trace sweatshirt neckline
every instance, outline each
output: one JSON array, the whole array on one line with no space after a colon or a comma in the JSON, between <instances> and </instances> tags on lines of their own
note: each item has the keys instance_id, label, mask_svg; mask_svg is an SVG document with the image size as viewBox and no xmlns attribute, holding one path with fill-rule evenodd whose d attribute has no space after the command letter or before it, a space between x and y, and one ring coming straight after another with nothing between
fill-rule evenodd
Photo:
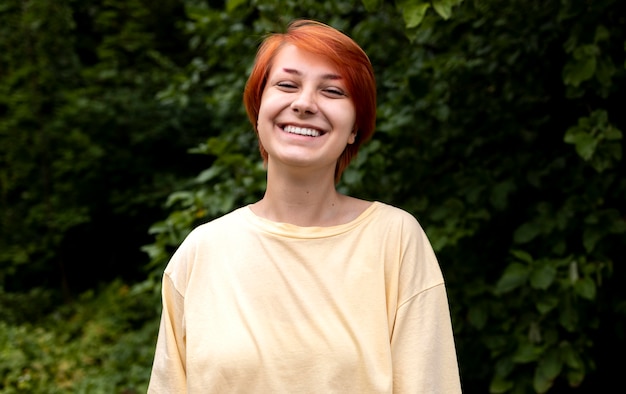
<instances>
[{"instance_id":1,"label":"sweatshirt neckline","mask_svg":"<svg viewBox=\"0 0 626 394\"><path fill-rule=\"evenodd\" d=\"M249 205L242 208L241 211L245 219L252 225L267 233L292 238L321 238L328 237L344 233L358 226L372 216L376 210L380 207L381 203L377 201L373 201L361 214L351 221L346 223L332 226L317 226L305 227L283 222L276 222L259 216L254 213Z\"/></svg>"}]
</instances>

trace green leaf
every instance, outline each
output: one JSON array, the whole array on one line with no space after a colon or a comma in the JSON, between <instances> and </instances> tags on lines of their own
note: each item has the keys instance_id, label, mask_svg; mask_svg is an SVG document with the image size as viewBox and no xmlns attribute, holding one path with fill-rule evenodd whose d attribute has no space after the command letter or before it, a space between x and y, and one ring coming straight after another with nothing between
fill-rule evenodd
<instances>
[{"instance_id":1,"label":"green leaf","mask_svg":"<svg viewBox=\"0 0 626 394\"><path fill-rule=\"evenodd\" d=\"M212 166L204 170L196 177L195 181L198 183L205 183L213 179L222 173L225 170L220 166L216 165L212 165Z\"/></svg>"},{"instance_id":2,"label":"green leaf","mask_svg":"<svg viewBox=\"0 0 626 394\"><path fill-rule=\"evenodd\" d=\"M596 43L610 39L610 33L608 29L603 25L598 25L595 32L594 41Z\"/></svg>"},{"instance_id":3,"label":"green leaf","mask_svg":"<svg viewBox=\"0 0 626 394\"><path fill-rule=\"evenodd\" d=\"M541 233L541 226L539 223L532 221L534 222L527 222L518 227L515 231L513 235L514 241L517 243L525 243L529 242L535 238L535 237Z\"/></svg>"},{"instance_id":4,"label":"green leaf","mask_svg":"<svg viewBox=\"0 0 626 394\"><path fill-rule=\"evenodd\" d=\"M540 354L540 348L528 342L524 342L519 345L515 352L513 356L513 360L517 363L526 363L531 362L537 360Z\"/></svg>"},{"instance_id":5,"label":"green leaf","mask_svg":"<svg viewBox=\"0 0 626 394\"><path fill-rule=\"evenodd\" d=\"M550 296L544 296L539 299L535 304L538 311L543 315L548 313L558 306L560 301L558 297Z\"/></svg>"},{"instance_id":6,"label":"green leaf","mask_svg":"<svg viewBox=\"0 0 626 394\"><path fill-rule=\"evenodd\" d=\"M564 67L562 76L565 84L571 86L578 87L581 83L590 79L594 76L596 70L598 49L595 45L585 45L575 49L572 58L568 61Z\"/></svg>"},{"instance_id":7,"label":"green leaf","mask_svg":"<svg viewBox=\"0 0 626 394\"><path fill-rule=\"evenodd\" d=\"M560 310L559 318L559 322L564 328L570 332L576 331L575 330L579 319L577 310L570 305L565 304Z\"/></svg>"},{"instance_id":8,"label":"green leaf","mask_svg":"<svg viewBox=\"0 0 626 394\"><path fill-rule=\"evenodd\" d=\"M568 277L571 283L574 284L579 280L580 272L579 274L578 262L576 261L571 261L569 265L568 273Z\"/></svg>"},{"instance_id":9,"label":"green leaf","mask_svg":"<svg viewBox=\"0 0 626 394\"><path fill-rule=\"evenodd\" d=\"M241 5L246 3L248 1L246 0L227 0L226 3L226 11L230 13L231 12L233 11Z\"/></svg>"},{"instance_id":10,"label":"green leaf","mask_svg":"<svg viewBox=\"0 0 626 394\"><path fill-rule=\"evenodd\" d=\"M459 4L462 0L461 1L457 0L433 0L432 5L436 12L445 20L450 19L452 12L452 7Z\"/></svg>"},{"instance_id":11,"label":"green leaf","mask_svg":"<svg viewBox=\"0 0 626 394\"><path fill-rule=\"evenodd\" d=\"M602 137L607 140L621 140L623 136L621 131L615 127L610 124L609 123L602 134Z\"/></svg>"},{"instance_id":12,"label":"green leaf","mask_svg":"<svg viewBox=\"0 0 626 394\"><path fill-rule=\"evenodd\" d=\"M485 327L488 317L488 312L486 307L482 304L478 304L470 307L468 314L468 320L471 325L480 330Z\"/></svg>"},{"instance_id":13,"label":"green leaf","mask_svg":"<svg viewBox=\"0 0 626 394\"><path fill-rule=\"evenodd\" d=\"M613 77L618 71L616 67L613 62L609 59L605 58L599 58L597 64L595 76L599 83L607 88L610 87L613 81Z\"/></svg>"},{"instance_id":14,"label":"green leaf","mask_svg":"<svg viewBox=\"0 0 626 394\"><path fill-rule=\"evenodd\" d=\"M538 369L540 370L542 375L549 379L555 379L559 375L562 370L563 365L563 361L561 359L559 349L554 348L549 350L545 356L541 359L538 365Z\"/></svg>"},{"instance_id":15,"label":"green leaf","mask_svg":"<svg viewBox=\"0 0 626 394\"><path fill-rule=\"evenodd\" d=\"M584 277L576 282L574 286L576 293L587 300L591 300L595 299L596 293L596 284L592 279L588 277Z\"/></svg>"},{"instance_id":16,"label":"green leaf","mask_svg":"<svg viewBox=\"0 0 626 394\"><path fill-rule=\"evenodd\" d=\"M373 12L379 9L382 0L362 0L362 2L365 8L368 12Z\"/></svg>"},{"instance_id":17,"label":"green leaf","mask_svg":"<svg viewBox=\"0 0 626 394\"><path fill-rule=\"evenodd\" d=\"M566 373L568 383L569 383L571 387L577 387L581 384L585 377L585 370L583 369L577 369L573 370L568 370L567 375Z\"/></svg>"},{"instance_id":18,"label":"green leaf","mask_svg":"<svg viewBox=\"0 0 626 394\"><path fill-rule=\"evenodd\" d=\"M591 159L596 149L598 142L592 135L581 129L581 127L570 127L566 132L564 142L574 144L577 152L580 157L587 161Z\"/></svg>"},{"instance_id":19,"label":"green leaf","mask_svg":"<svg viewBox=\"0 0 626 394\"><path fill-rule=\"evenodd\" d=\"M548 288L553 282L557 272L556 268L548 262L546 262L532 270L530 277L530 283L533 288L538 289L544 290Z\"/></svg>"},{"instance_id":20,"label":"green leaf","mask_svg":"<svg viewBox=\"0 0 626 394\"><path fill-rule=\"evenodd\" d=\"M529 271L529 267L525 265L518 263L511 263L505 270L502 276L499 280L496 285L496 291L500 293L505 293L510 291L520 286L525 283L528 278Z\"/></svg>"},{"instance_id":21,"label":"green leaf","mask_svg":"<svg viewBox=\"0 0 626 394\"><path fill-rule=\"evenodd\" d=\"M518 259L523 262L528 263L532 263L533 259L531 255L527 252L522 250L511 250L510 253Z\"/></svg>"},{"instance_id":22,"label":"green leaf","mask_svg":"<svg viewBox=\"0 0 626 394\"><path fill-rule=\"evenodd\" d=\"M509 197L517 188L515 184L512 180L506 180L508 181L501 182L495 185L491 192L490 201L494 206L497 210L502 210L506 209L508 205L508 201Z\"/></svg>"},{"instance_id":23,"label":"green leaf","mask_svg":"<svg viewBox=\"0 0 626 394\"><path fill-rule=\"evenodd\" d=\"M579 354L578 353L569 342L566 342L561 345L560 352L564 363L569 367L575 369L583 369L584 365Z\"/></svg>"},{"instance_id":24,"label":"green leaf","mask_svg":"<svg viewBox=\"0 0 626 394\"><path fill-rule=\"evenodd\" d=\"M405 23L407 29L414 28L421 24L426 12L431 6L429 2L417 0L404 0L398 4L398 8L401 10Z\"/></svg>"},{"instance_id":25,"label":"green leaf","mask_svg":"<svg viewBox=\"0 0 626 394\"><path fill-rule=\"evenodd\" d=\"M494 394L499 394L509 392L514 386L513 381L507 379L499 376L495 376L492 380L489 387L489 393Z\"/></svg>"},{"instance_id":26,"label":"green leaf","mask_svg":"<svg viewBox=\"0 0 626 394\"><path fill-rule=\"evenodd\" d=\"M579 118L577 125L569 128L564 137L564 142L574 144L577 152L581 158L586 161L598 172L602 172L620 162L622 157L622 151L621 144L614 142L622 139L622 132L611 124L608 119L608 113L604 110L595 110L590 116Z\"/></svg>"},{"instance_id":27,"label":"green leaf","mask_svg":"<svg viewBox=\"0 0 626 394\"><path fill-rule=\"evenodd\" d=\"M546 393L550 387L552 387L554 380L561 372L563 364L556 350L550 350L539 362L535 370L533 385L537 393Z\"/></svg>"},{"instance_id":28,"label":"green leaf","mask_svg":"<svg viewBox=\"0 0 626 394\"><path fill-rule=\"evenodd\" d=\"M586 228L583 232L583 244L587 253L591 253L595 247L599 240L601 240L605 235L605 231L601 231L600 229L596 228Z\"/></svg>"}]
</instances>

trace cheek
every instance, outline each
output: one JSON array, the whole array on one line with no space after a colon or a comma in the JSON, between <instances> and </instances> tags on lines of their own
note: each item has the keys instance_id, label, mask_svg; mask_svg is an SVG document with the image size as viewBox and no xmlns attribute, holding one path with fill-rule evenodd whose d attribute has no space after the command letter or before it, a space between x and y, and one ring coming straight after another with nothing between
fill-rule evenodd
<instances>
[{"instance_id":1,"label":"cheek","mask_svg":"<svg viewBox=\"0 0 626 394\"><path fill-rule=\"evenodd\" d=\"M262 118L266 115L265 114L267 111L265 103L266 102L262 100L259 107L258 114L257 122Z\"/></svg>"},{"instance_id":2,"label":"cheek","mask_svg":"<svg viewBox=\"0 0 626 394\"><path fill-rule=\"evenodd\" d=\"M352 132L356 129L356 112L353 106L349 106L343 110L343 112L345 120L346 127L349 127Z\"/></svg>"},{"instance_id":3,"label":"cheek","mask_svg":"<svg viewBox=\"0 0 626 394\"><path fill-rule=\"evenodd\" d=\"M257 129L259 134L261 134L271 123L271 118L268 114L267 108L262 105L259 109L259 111L257 119Z\"/></svg>"},{"instance_id":4,"label":"cheek","mask_svg":"<svg viewBox=\"0 0 626 394\"><path fill-rule=\"evenodd\" d=\"M259 116L258 120L257 121L257 132L259 137L262 141L266 138L265 137L269 132L271 128L273 123L271 122L266 118Z\"/></svg>"},{"instance_id":5,"label":"cheek","mask_svg":"<svg viewBox=\"0 0 626 394\"><path fill-rule=\"evenodd\" d=\"M349 119L349 123L350 122L354 124L356 123L356 108L354 103L351 99L349 101L345 103L345 105L342 110L345 115L346 119Z\"/></svg>"},{"instance_id":6,"label":"cheek","mask_svg":"<svg viewBox=\"0 0 626 394\"><path fill-rule=\"evenodd\" d=\"M272 122L275 117L276 117L280 110L276 104L276 102L271 100L262 100L259 109L257 120L257 124Z\"/></svg>"},{"instance_id":7,"label":"cheek","mask_svg":"<svg viewBox=\"0 0 626 394\"><path fill-rule=\"evenodd\" d=\"M272 131L274 126L275 111L272 111L271 107L266 106L262 103L259 109L257 120L257 132L260 139L262 143Z\"/></svg>"}]
</instances>

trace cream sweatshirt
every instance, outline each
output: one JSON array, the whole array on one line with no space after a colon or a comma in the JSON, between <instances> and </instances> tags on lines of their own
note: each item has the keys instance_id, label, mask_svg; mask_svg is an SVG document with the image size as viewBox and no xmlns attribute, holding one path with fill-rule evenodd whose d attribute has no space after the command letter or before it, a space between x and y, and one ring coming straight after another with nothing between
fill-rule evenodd
<instances>
[{"instance_id":1,"label":"cream sweatshirt","mask_svg":"<svg viewBox=\"0 0 626 394\"><path fill-rule=\"evenodd\" d=\"M302 227L270 221L257 216L246 206L193 230L173 256L163 274L163 310L148 393L325 393L461 393L460 380L446 291L441 271L428 239L415 218L406 211L375 201L366 211L350 223L329 227Z\"/></svg>"}]
</instances>

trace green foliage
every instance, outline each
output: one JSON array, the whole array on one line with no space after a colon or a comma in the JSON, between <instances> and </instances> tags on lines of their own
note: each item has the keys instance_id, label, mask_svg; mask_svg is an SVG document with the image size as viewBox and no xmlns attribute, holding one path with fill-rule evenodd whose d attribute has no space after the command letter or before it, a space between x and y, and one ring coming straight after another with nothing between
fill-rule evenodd
<instances>
[{"instance_id":1,"label":"green foliage","mask_svg":"<svg viewBox=\"0 0 626 394\"><path fill-rule=\"evenodd\" d=\"M110 273L86 281L89 273L84 270L84 253L100 249L92 258L95 265L112 265L117 269L130 266L116 261L119 255L129 255L127 238L142 237L153 220L144 218L160 210L162 202L179 181L173 177L181 173L193 174L185 151L200 140L203 125L191 126L185 120L189 113L195 113L202 103L193 103L183 110L170 111L153 98L164 88L178 67L175 62L187 59L180 56L180 35L170 34L157 9L146 6L143 1L58 1L32 0L27 2L10 0L3 3L0 15L0 144L0 284L15 290L41 284L50 287L64 287L65 293L79 292L102 279L111 280ZM173 0L159 5L166 10L176 9ZM158 40L167 35L173 49ZM125 225L111 235L110 227L119 227L119 222ZM166 153L172 165L161 159ZM139 242L134 241L132 247L136 252Z\"/></svg>"},{"instance_id":2,"label":"green foliage","mask_svg":"<svg viewBox=\"0 0 626 394\"><path fill-rule=\"evenodd\" d=\"M240 92L246 73L241 64L249 65L258 41L248 39L279 29L292 17L319 18L345 31L364 47L376 69L379 89L377 133L345 173L339 189L357 196L391 202L415 213L425 227L438 254L447 279L465 388L482 392L546 392L556 387L582 387L588 377L597 374L594 348L602 345L603 316L624 320L610 304L597 310L609 282L621 280L613 270L623 248L619 241L626 231L621 205L626 193L621 152L624 117L616 103L623 101L624 70L618 66L624 52L618 1L607 1L594 5L579 1L464 1L402 1L393 4L377 1L345 2L233 1L223 10L204 6L188 8L196 48L208 47L202 59L192 63L181 83L168 89L168 101L185 103L187 91L201 89L216 122L224 131L201 148L215 163L184 191L171 195L169 219L153 226L156 242L145 247L153 257L153 268L159 273L174 248L195 224L208 220L258 197L263 186L250 129L233 92Z\"/></svg>"},{"instance_id":3,"label":"green foliage","mask_svg":"<svg viewBox=\"0 0 626 394\"><path fill-rule=\"evenodd\" d=\"M578 120L577 126L570 127L565 134L564 141L575 145L576 151L581 158L592 165L595 170L600 173L620 162L622 158L622 148L619 142L622 138L622 132L608 122L608 116L605 110L598 110L591 113L590 117L583 117Z\"/></svg>"},{"instance_id":4,"label":"green foliage","mask_svg":"<svg viewBox=\"0 0 626 394\"><path fill-rule=\"evenodd\" d=\"M114 281L104 289L84 293L78 303L63 306L36 323L9 324L4 321L0 322L0 371L0 393L144 393L150 369L158 324L158 311L153 306L157 301L156 297L134 291L129 286ZM23 309L28 309L47 299L41 294L34 294ZM12 298L12 294L0 293L0 301Z\"/></svg>"},{"instance_id":5,"label":"green foliage","mask_svg":"<svg viewBox=\"0 0 626 394\"><path fill-rule=\"evenodd\" d=\"M167 202L167 206L172 209L172 213L164 220L156 223L150 228L150 233L155 235L155 243L144 246L143 250L151 256L151 266L156 270L155 275L160 277L161 271L175 249L195 226L211 218L215 218L240 206L254 202L260 198L265 188L264 170L261 164L254 156L235 150L243 146L230 139L236 135L232 133L221 138L214 137L194 150L194 153L205 154L217 157L212 166L201 173L191 182L189 190L182 190L171 194ZM254 145L254 141L247 141L246 144Z\"/></svg>"},{"instance_id":6,"label":"green foliage","mask_svg":"<svg viewBox=\"0 0 626 394\"><path fill-rule=\"evenodd\" d=\"M396 3L398 8L401 12L407 29L412 29L418 27L422 22L428 10L432 7L441 18L448 19L451 17L453 7L457 6L464 1L462 0L434 0L430 1L420 0L398 0ZM376 5L373 1L363 1L369 11L375 10Z\"/></svg>"},{"instance_id":7,"label":"green foliage","mask_svg":"<svg viewBox=\"0 0 626 394\"><path fill-rule=\"evenodd\" d=\"M73 47L71 11L65 2L54 5L47 2L30 2L23 7L21 1L8 1L3 6L1 16L0 71L3 77L0 81L0 114L4 115L0 120L0 199L1 213L0 262L3 266L0 284L20 266L34 261L41 265L50 260L65 231L87 221L86 207L74 204L76 194L70 184L61 179L74 179L82 175L84 167L69 164L99 159L101 152L96 148L90 148L91 140L75 130L60 127L54 120L53 109L66 103L61 86L71 84L78 70L78 58L68 49ZM54 157L64 157L66 166L54 161Z\"/></svg>"},{"instance_id":8,"label":"green foliage","mask_svg":"<svg viewBox=\"0 0 626 394\"><path fill-rule=\"evenodd\" d=\"M402 10L402 14L407 28L414 28L420 25L427 11L431 6L430 2L403 1L398 4L399 8Z\"/></svg>"},{"instance_id":9,"label":"green foliage","mask_svg":"<svg viewBox=\"0 0 626 394\"><path fill-rule=\"evenodd\" d=\"M496 312L499 302L491 303L492 313L507 323L502 328L509 341L505 342L493 342L488 345L498 364L508 368L497 368L490 387L491 392L508 392L508 388L523 389L518 379L510 377L515 370L522 371L527 364L534 366L525 370L529 376L525 379L527 387L531 383L535 392L546 392L560 374L573 387L580 385L591 366L585 356L593 343L584 336L571 336L567 334L598 328L599 321L594 312L597 289L603 277L609 276L612 265L600 262L587 262L584 257L577 260L572 256L536 260L526 252L513 250L513 258L496 284L493 294L506 303L507 309Z\"/></svg>"},{"instance_id":10,"label":"green foliage","mask_svg":"<svg viewBox=\"0 0 626 394\"><path fill-rule=\"evenodd\" d=\"M267 32L281 30L291 18L317 18L346 32L365 48L374 65L378 86L377 132L346 171L338 188L357 197L386 201L415 213L435 246L447 283L465 392L502 393L612 391L620 371L605 354L626 350L626 298L618 291L624 280L626 169L623 158L626 88L624 7L621 1L455 0L341 1L288 0L164 1L155 6L139 0L73 1L9 0L0 5L0 284L21 292L0 292L1 392L145 392L156 332L161 274L170 255L194 226L261 198L266 182L255 136L242 108L241 95L258 43ZM150 263L119 251L125 265L146 265L148 278L130 288L118 282L83 295L79 301L61 306L55 286L32 286L64 272L80 276L80 266L105 267L101 255L133 234L123 231L142 220L152 224L149 241L134 237L134 246L144 243Z\"/></svg>"}]
</instances>

